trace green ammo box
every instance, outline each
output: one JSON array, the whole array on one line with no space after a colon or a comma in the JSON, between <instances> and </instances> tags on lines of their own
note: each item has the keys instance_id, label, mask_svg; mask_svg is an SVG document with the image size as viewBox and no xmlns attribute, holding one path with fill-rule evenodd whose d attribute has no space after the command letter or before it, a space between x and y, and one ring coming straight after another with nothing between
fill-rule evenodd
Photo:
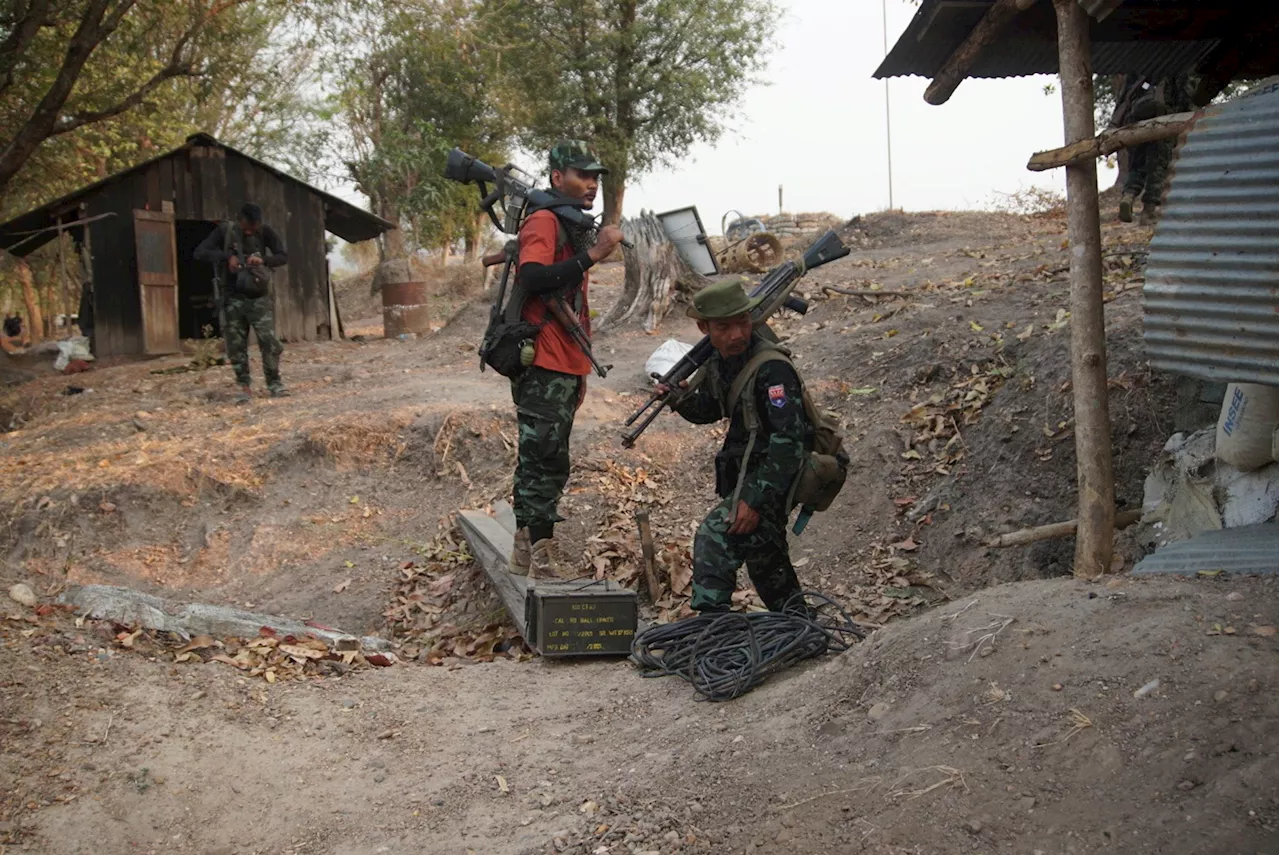
<instances>
[{"instance_id":1,"label":"green ammo box","mask_svg":"<svg viewBox=\"0 0 1280 855\"><path fill-rule=\"evenodd\" d=\"M537 580L527 592L525 601L526 639L543 657L564 657L601 655L628 656L637 630L637 600L635 592L609 580L595 581L549 581Z\"/></svg>"}]
</instances>

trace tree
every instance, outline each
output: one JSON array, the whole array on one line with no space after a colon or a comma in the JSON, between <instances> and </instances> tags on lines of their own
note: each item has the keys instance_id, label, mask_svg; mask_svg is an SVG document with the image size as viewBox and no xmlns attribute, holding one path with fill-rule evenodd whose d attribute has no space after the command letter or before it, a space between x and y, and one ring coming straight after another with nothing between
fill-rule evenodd
<instances>
[{"instance_id":1,"label":"tree","mask_svg":"<svg viewBox=\"0 0 1280 855\"><path fill-rule=\"evenodd\" d=\"M497 56L476 40L471 22L472 4L466 0L442 0L427 4L404 4L385 0L365 5L359 23L367 53L346 56L334 72L341 86L337 107L346 120L349 149L343 161L352 180L369 197L376 212L404 228L386 235L384 257L403 254L406 235L419 247L447 248L462 239L473 254L483 232L473 189L443 179L443 166L448 150L456 145L487 161L500 161L508 138L507 123L496 104L492 77Z\"/></svg>"},{"instance_id":2,"label":"tree","mask_svg":"<svg viewBox=\"0 0 1280 855\"><path fill-rule=\"evenodd\" d=\"M222 117L215 98L234 77L242 81L256 70L260 76L253 86L240 86L241 100L257 103L259 117L270 111L261 84L268 70L255 63L266 47L263 40L292 10L306 6L286 0L6 0L0 4L0 191L4 211L10 214L177 145L192 129L212 129Z\"/></svg>"},{"instance_id":3,"label":"tree","mask_svg":"<svg viewBox=\"0 0 1280 855\"><path fill-rule=\"evenodd\" d=\"M628 181L684 156L695 143L716 141L770 53L779 12L773 0L481 0L481 31L490 48L500 52L509 108L522 145L543 150L564 136L589 139L610 171L604 183L604 221L619 223Z\"/></svg>"}]
</instances>

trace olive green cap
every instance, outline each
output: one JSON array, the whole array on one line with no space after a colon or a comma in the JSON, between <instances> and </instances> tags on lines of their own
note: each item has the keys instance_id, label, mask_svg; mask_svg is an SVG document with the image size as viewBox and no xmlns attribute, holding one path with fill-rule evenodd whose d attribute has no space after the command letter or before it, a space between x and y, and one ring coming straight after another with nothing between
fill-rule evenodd
<instances>
[{"instance_id":1,"label":"olive green cap","mask_svg":"<svg viewBox=\"0 0 1280 855\"><path fill-rule=\"evenodd\" d=\"M712 283L701 290L694 295L692 304L687 311L689 317L699 320L719 320L732 318L752 310L762 301L760 297L750 298L744 289L751 283L745 277L735 276Z\"/></svg>"},{"instance_id":2,"label":"olive green cap","mask_svg":"<svg viewBox=\"0 0 1280 855\"><path fill-rule=\"evenodd\" d=\"M608 174L608 169L600 163L597 155L585 141L579 140L562 140L552 147L549 154L549 163L551 171L562 170L569 168L575 168L585 172L601 174Z\"/></svg>"}]
</instances>

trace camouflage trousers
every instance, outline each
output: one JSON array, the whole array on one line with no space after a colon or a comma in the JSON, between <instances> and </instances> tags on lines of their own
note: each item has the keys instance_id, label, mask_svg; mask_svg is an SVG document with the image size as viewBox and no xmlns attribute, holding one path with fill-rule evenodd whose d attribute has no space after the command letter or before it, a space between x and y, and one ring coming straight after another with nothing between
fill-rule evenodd
<instances>
[{"instance_id":1,"label":"camouflage trousers","mask_svg":"<svg viewBox=\"0 0 1280 855\"><path fill-rule=\"evenodd\" d=\"M749 535L729 535L733 498L725 498L709 512L696 533L693 551L693 596L691 607L701 612L729 610L738 570L745 562L749 577L766 606L773 611L781 611L787 600L801 589L789 555L787 539L787 515L779 508L761 510L759 526Z\"/></svg>"},{"instance_id":2,"label":"camouflage trousers","mask_svg":"<svg viewBox=\"0 0 1280 855\"><path fill-rule=\"evenodd\" d=\"M1172 158L1175 140L1163 140L1139 145L1129 150L1129 172L1122 193L1137 198L1141 197L1144 208L1158 206L1162 203L1162 199L1167 170Z\"/></svg>"},{"instance_id":3,"label":"camouflage trousers","mask_svg":"<svg viewBox=\"0 0 1280 855\"><path fill-rule=\"evenodd\" d=\"M518 433L518 458L514 481L513 506L518 528L534 525L550 525L564 520L558 513L557 506L570 474L569 440L581 392L582 378L531 366L512 382L512 396L517 409Z\"/></svg>"},{"instance_id":4,"label":"camouflage trousers","mask_svg":"<svg viewBox=\"0 0 1280 855\"><path fill-rule=\"evenodd\" d=\"M256 333L262 357L265 379L269 388L281 386L279 360L283 347L276 336L272 305L272 298L269 294L259 298L228 296L224 305L227 328L224 332L227 355L235 370L237 385L249 385L251 380L248 350L248 343L250 327Z\"/></svg>"}]
</instances>

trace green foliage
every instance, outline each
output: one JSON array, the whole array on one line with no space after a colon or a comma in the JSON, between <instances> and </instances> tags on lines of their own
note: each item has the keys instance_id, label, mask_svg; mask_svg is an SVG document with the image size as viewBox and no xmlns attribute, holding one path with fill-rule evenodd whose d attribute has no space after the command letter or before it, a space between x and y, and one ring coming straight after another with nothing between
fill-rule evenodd
<instances>
[{"instance_id":1,"label":"green foliage","mask_svg":"<svg viewBox=\"0 0 1280 855\"><path fill-rule=\"evenodd\" d=\"M481 13L477 22L484 40L501 52L505 89L503 100L515 124L520 144L543 150L563 136L590 139L611 172L605 183L605 216L616 220L627 180L683 157L696 142L714 142L723 132L747 88L755 82L772 48L779 10L772 0L480 0Z\"/></svg>"},{"instance_id":2,"label":"green foliage","mask_svg":"<svg viewBox=\"0 0 1280 855\"><path fill-rule=\"evenodd\" d=\"M267 159L283 160L287 169L316 161L308 156L309 108L302 94L302 71L310 57L289 17L307 4L292 0L243 0L215 3L210 0L146 0L106 2L106 20L119 11L119 26L103 34L78 73L64 65L72 39L97 0L0 4L0 33L9 34L20 28L26 17L47 6L46 25L0 61L0 165L17 166L7 182L0 169L0 217L11 215L172 148L196 130L208 131ZM55 118L47 134L34 136L35 148L24 153L22 144L51 112ZM64 103L51 96L67 82L72 84Z\"/></svg>"},{"instance_id":3,"label":"green foliage","mask_svg":"<svg viewBox=\"0 0 1280 855\"><path fill-rule=\"evenodd\" d=\"M420 247L441 247L461 239L478 240L480 230L474 190L443 179L443 166L448 150L456 145L485 160L502 162L508 125L494 98L493 77L498 56L475 39L470 26L472 6L467 0L442 0L429 4L404 4L386 0L353 10L366 52L342 55L329 69L341 87L334 106L345 120L347 135L340 141L347 149L341 157L348 174L381 215L401 224L411 243ZM406 236L388 235L388 253L397 254L403 249L393 242ZM333 35L349 43L350 34L344 30Z\"/></svg>"}]
</instances>

